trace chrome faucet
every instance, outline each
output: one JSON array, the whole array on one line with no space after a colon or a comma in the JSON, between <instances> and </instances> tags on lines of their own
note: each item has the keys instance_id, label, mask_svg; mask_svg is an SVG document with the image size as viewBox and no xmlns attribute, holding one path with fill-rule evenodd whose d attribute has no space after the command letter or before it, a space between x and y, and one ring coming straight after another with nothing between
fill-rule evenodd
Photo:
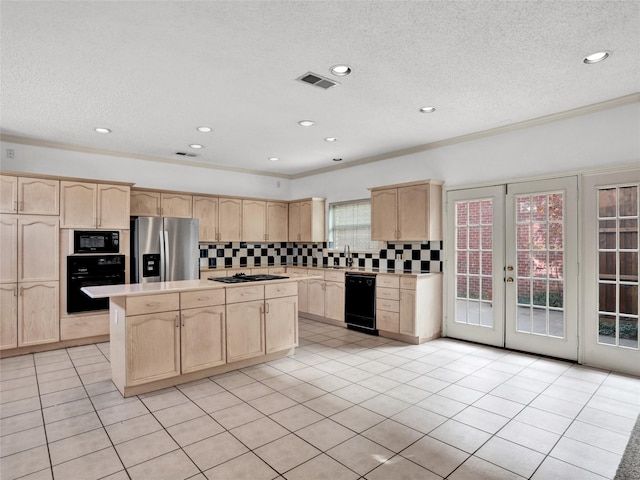
<instances>
[{"instance_id":1,"label":"chrome faucet","mask_svg":"<svg viewBox=\"0 0 640 480\"><path fill-rule=\"evenodd\" d=\"M346 266L348 267L352 267L353 265L353 260L349 245L345 243L344 253L346 261Z\"/></svg>"}]
</instances>

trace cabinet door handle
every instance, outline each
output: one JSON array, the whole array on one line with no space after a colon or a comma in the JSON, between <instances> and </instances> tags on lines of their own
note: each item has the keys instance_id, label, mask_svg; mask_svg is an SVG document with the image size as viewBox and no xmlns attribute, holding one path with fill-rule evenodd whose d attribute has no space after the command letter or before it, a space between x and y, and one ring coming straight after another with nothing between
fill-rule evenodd
<instances>
[{"instance_id":1,"label":"cabinet door handle","mask_svg":"<svg viewBox=\"0 0 640 480\"><path fill-rule=\"evenodd\" d=\"M157 214L160 215L161 215L161 211L160 207L157 207Z\"/></svg>"},{"instance_id":2,"label":"cabinet door handle","mask_svg":"<svg viewBox=\"0 0 640 480\"><path fill-rule=\"evenodd\" d=\"M200 297L196 299L198 300L196 301L204 301L209 300L209 297Z\"/></svg>"},{"instance_id":3,"label":"cabinet door handle","mask_svg":"<svg viewBox=\"0 0 640 480\"><path fill-rule=\"evenodd\" d=\"M160 305L159 303L147 303L147 306L150 307L156 307Z\"/></svg>"},{"instance_id":4,"label":"cabinet door handle","mask_svg":"<svg viewBox=\"0 0 640 480\"><path fill-rule=\"evenodd\" d=\"M265 313L269 313L269 303L266 303L265 306Z\"/></svg>"},{"instance_id":5,"label":"cabinet door handle","mask_svg":"<svg viewBox=\"0 0 640 480\"><path fill-rule=\"evenodd\" d=\"M13 295L17 297L18 295L18 289L17 287L13 289Z\"/></svg>"},{"instance_id":6,"label":"cabinet door handle","mask_svg":"<svg viewBox=\"0 0 640 480\"><path fill-rule=\"evenodd\" d=\"M175 321L175 325L177 329L180 325L179 319L180 315L176 315Z\"/></svg>"},{"instance_id":7,"label":"cabinet door handle","mask_svg":"<svg viewBox=\"0 0 640 480\"><path fill-rule=\"evenodd\" d=\"M183 328L185 325L185 318L184 314L181 314L182 319L182 323L181 321Z\"/></svg>"},{"instance_id":8,"label":"cabinet door handle","mask_svg":"<svg viewBox=\"0 0 640 480\"><path fill-rule=\"evenodd\" d=\"M21 296L23 296L24 292L24 287L20 287L19 294Z\"/></svg>"},{"instance_id":9,"label":"cabinet door handle","mask_svg":"<svg viewBox=\"0 0 640 480\"><path fill-rule=\"evenodd\" d=\"M12 209L16 212L17 212L19 207L19 203L18 201L14 201L14 209Z\"/></svg>"},{"instance_id":10,"label":"cabinet door handle","mask_svg":"<svg viewBox=\"0 0 640 480\"><path fill-rule=\"evenodd\" d=\"M20 201L22 202L19 202L19 209L20 211L24 211L24 201Z\"/></svg>"}]
</instances>

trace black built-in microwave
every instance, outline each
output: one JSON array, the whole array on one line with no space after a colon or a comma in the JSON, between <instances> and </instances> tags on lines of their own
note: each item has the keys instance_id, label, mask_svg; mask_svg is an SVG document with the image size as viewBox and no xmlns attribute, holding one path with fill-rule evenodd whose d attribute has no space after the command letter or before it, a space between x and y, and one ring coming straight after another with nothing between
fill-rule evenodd
<instances>
[{"instance_id":1,"label":"black built-in microwave","mask_svg":"<svg viewBox=\"0 0 640 480\"><path fill-rule=\"evenodd\" d=\"M119 253L120 249L119 235L119 231L86 231L74 230L74 253Z\"/></svg>"}]
</instances>

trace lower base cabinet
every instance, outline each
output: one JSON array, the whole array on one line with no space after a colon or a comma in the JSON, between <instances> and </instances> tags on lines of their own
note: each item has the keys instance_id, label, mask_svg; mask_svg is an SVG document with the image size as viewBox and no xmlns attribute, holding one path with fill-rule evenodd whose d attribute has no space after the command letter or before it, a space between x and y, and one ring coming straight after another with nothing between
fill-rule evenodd
<instances>
[{"instance_id":1,"label":"lower base cabinet","mask_svg":"<svg viewBox=\"0 0 640 480\"><path fill-rule=\"evenodd\" d=\"M282 284L276 288L265 287L265 346L267 354L292 348L298 346L298 307L297 296L292 294L296 293L298 286L297 282L293 283ZM279 295L290 295L288 296L277 296Z\"/></svg>"},{"instance_id":2,"label":"lower base cabinet","mask_svg":"<svg viewBox=\"0 0 640 480\"><path fill-rule=\"evenodd\" d=\"M8 349L17 347L18 331L18 288L17 284L0 284L0 349Z\"/></svg>"},{"instance_id":3,"label":"lower base cabinet","mask_svg":"<svg viewBox=\"0 0 640 480\"><path fill-rule=\"evenodd\" d=\"M263 355L265 354L264 331L264 300L256 300L252 301L232 304L228 304L226 308L227 354L227 362L232 362Z\"/></svg>"},{"instance_id":4,"label":"lower base cabinet","mask_svg":"<svg viewBox=\"0 0 640 480\"><path fill-rule=\"evenodd\" d=\"M126 323L127 380L127 384L132 386L172 377L180 374L180 336L179 311L173 311L131 316L127 316Z\"/></svg>"},{"instance_id":5,"label":"lower base cabinet","mask_svg":"<svg viewBox=\"0 0 640 480\"><path fill-rule=\"evenodd\" d=\"M29 283L18 283L18 347L50 343L59 341L59 282Z\"/></svg>"},{"instance_id":6,"label":"lower base cabinet","mask_svg":"<svg viewBox=\"0 0 640 480\"><path fill-rule=\"evenodd\" d=\"M181 373L187 373L226 364L225 319L225 307L223 305L200 308L181 310Z\"/></svg>"}]
</instances>

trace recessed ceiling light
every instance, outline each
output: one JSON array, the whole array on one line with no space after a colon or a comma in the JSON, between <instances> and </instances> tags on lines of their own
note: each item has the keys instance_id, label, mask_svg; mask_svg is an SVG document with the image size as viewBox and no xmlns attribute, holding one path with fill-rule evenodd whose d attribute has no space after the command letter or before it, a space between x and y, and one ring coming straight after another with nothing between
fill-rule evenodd
<instances>
[{"instance_id":1,"label":"recessed ceiling light","mask_svg":"<svg viewBox=\"0 0 640 480\"><path fill-rule=\"evenodd\" d=\"M94 130L99 133L110 133L113 131L107 128L101 127L100 127L96 127Z\"/></svg>"},{"instance_id":2,"label":"recessed ceiling light","mask_svg":"<svg viewBox=\"0 0 640 480\"><path fill-rule=\"evenodd\" d=\"M334 163L335 162L339 162L342 161L342 158L333 158Z\"/></svg>"},{"instance_id":3,"label":"recessed ceiling light","mask_svg":"<svg viewBox=\"0 0 640 480\"><path fill-rule=\"evenodd\" d=\"M336 76L345 76L350 74L352 70L351 69L348 65L339 64L331 67L330 70L331 73Z\"/></svg>"},{"instance_id":4,"label":"recessed ceiling light","mask_svg":"<svg viewBox=\"0 0 640 480\"><path fill-rule=\"evenodd\" d=\"M606 51L599 51L601 52L596 52L586 56L582 59L585 64L591 64L598 63L604 60L610 56L610 52Z\"/></svg>"},{"instance_id":5,"label":"recessed ceiling light","mask_svg":"<svg viewBox=\"0 0 640 480\"><path fill-rule=\"evenodd\" d=\"M334 142L338 140L336 137L326 137L324 140L328 142Z\"/></svg>"},{"instance_id":6,"label":"recessed ceiling light","mask_svg":"<svg viewBox=\"0 0 640 480\"><path fill-rule=\"evenodd\" d=\"M196 128L199 132L203 132L207 133L212 131L212 128L207 126L200 126Z\"/></svg>"},{"instance_id":7,"label":"recessed ceiling light","mask_svg":"<svg viewBox=\"0 0 640 480\"><path fill-rule=\"evenodd\" d=\"M299 124L300 125L306 127L314 125L315 122L310 120L303 120L298 122Z\"/></svg>"},{"instance_id":8,"label":"recessed ceiling light","mask_svg":"<svg viewBox=\"0 0 640 480\"><path fill-rule=\"evenodd\" d=\"M200 149L204 148L203 145L197 144L190 144L189 147L195 149Z\"/></svg>"},{"instance_id":9,"label":"recessed ceiling light","mask_svg":"<svg viewBox=\"0 0 640 480\"><path fill-rule=\"evenodd\" d=\"M279 157L270 157L267 159L274 162L279 160Z\"/></svg>"},{"instance_id":10,"label":"recessed ceiling light","mask_svg":"<svg viewBox=\"0 0 640 480\"><path fill-rule=\"evenodd\" d=\"M427 107L423 107L418 110L422 113L433 113L436 109L435 107L431 106L425 106Z\"/></svg>"}]
</instances>

